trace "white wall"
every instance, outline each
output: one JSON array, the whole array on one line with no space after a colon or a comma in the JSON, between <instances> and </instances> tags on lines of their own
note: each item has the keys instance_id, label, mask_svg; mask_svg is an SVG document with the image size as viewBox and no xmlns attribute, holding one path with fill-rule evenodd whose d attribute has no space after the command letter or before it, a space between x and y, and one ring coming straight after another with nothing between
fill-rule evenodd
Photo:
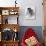
<instances>
[{"instance_id":1,"label":"white wall","mask_svg":"<svg viewBox=\"0 0 46 46\"><path fill-rule=\"evenodd\" d=\"M19 24L22 26L43 26L43 11L42 0L17 0L18 4L18 5L20 8L20 13L19 16L20 14L19 19ZM34 6L36 10L36 19L34 20L27 20L24 18L25 14L25 9L28 7L32 7L30 6ZM8 7L6 6L14 6L15 5L14 1L16 0L0 0L0 6L4 7L4 6Z\"/></svg>"}]
</instances>

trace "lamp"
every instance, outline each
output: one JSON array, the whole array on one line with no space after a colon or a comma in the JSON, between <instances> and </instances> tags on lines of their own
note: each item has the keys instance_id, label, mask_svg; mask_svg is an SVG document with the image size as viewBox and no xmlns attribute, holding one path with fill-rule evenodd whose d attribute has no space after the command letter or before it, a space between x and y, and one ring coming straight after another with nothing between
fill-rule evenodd
<instances>
[{"instance_id":1,"label":"lamp","mask_svg":"<svg viewBox=\"0 0 46 46\"><path fill-rule=\"evenodd\" d=\"M16 1L18 0L15 0L15 8L17 3Z\"/></svg>"}]
</instances>

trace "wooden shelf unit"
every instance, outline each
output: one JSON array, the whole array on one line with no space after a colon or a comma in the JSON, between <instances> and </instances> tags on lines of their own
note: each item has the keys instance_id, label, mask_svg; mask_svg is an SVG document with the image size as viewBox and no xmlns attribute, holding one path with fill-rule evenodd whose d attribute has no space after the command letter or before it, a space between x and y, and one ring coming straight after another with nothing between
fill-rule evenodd
<instances>
[{"instance_id":1,"label":"wooden shelf unit","mask_svg":"<svg viewBox=\"0 0 46 46\"><path fill-rule=\"evenodd\" d=\"M20 27L18 23L19 13L19 7L0 7L0 15L1 21L0 28L0 32L1 32L6 28L12 29L14 32L15 28L17 31L15 32L18 32ZM17 15L17 24L8 24L8 23L7 21L4 25L3 22L3 18L6 19L4 18L8 16L12 16L16 17ZM0 45L1 46L18 46L18 40L16 41L11 41L13 40L9 41L11 40L7 41L4 42L1 38ZM4 13L2 14L3 9L5 11L6 10L5 14L6 12L9 13L5 15ZM10 14L10 12L11 12L11 13ZM12 13L13 13L13 14L12 15Z\"/></svg>"}]
</instances>

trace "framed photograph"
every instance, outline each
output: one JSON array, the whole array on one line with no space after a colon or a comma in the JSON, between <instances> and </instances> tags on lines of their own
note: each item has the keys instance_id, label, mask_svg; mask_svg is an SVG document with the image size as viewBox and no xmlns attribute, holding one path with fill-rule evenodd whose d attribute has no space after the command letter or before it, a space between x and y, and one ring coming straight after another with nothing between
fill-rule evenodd
<instances>
[{"instance_id":1,"label":"framed photograph","mask_svg":"<svg viewBox=\"0 0 46 46\"><path fill-rule=\"evenodd\" d=\"M35 15L36 11L35 13L35 8L33 7L29 7L25 9L25 19L35 19L36 17L36 13Z\"/></svg>"},{"instance_id":2,"label":"framed photograph","mask_svg":"<svg viewBox=\"0 0 46 46\"><path fill-rule=\"evenodd\" d=\"M2 10L2 15L9 15L9 10Z\"/></svg>"}]
</instances>

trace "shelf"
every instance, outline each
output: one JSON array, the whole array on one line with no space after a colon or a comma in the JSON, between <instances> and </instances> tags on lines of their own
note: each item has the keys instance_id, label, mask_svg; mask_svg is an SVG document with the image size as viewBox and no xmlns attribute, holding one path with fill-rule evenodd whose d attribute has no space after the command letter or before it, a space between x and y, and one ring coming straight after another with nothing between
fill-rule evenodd
<instances>
[{"instance_id":1,"label":"shelf","mask_svg":"<svg viewBox=\"0 0 46 46\"><path fill-rule=\"evenodd\" d=\"M10 9L18 10L20 8L18 7L0 7L0 10L8 10L6 9L10 10L8 9L12 10Z\"/></svg>"},{"instance_id":2,"label":"shelf","mask_svg":"<svg viewBox=\"0 0 46 46\"><path fill-rule=\"evenodd\" d=\"M15 42L13 43L18 42L20 41L18 40L14 40L16 41L9 40L11 41L3 41L4 43L8 43L11 42L9 43Z\"/></svg>"},{"instance_id":3,"label":"shelf","mask_svg":"<svg viewBox=\"0 0 46 46\"><path fill-rule=\"evenodd\" d=\"M17 32L18 32L20 28L21 27L17 24L1 24L0 27L1 25L1 30L5 29L6 28L12 29L14 31L16 28Z\"/></svg>"},{"instance_id":4,"label":"shelf","mask_svg":"<svg viewBox=\"0 0 46 46\"><path fill-rule=\"evenodd\" d=\"M17 14L13 14L5 15L0 15L3 16L19 16L18 12Z\"/></svg>"},{"instance_id":5,"label":"shelf","mask_svg":"<svg viewBox=\"0 0 46 46\"><path fill-rule=\"evenodd\" d=\"M9 42L2 42L2 46L18 46L18 43L20 42L16 41L15 42L13 41Z\"/></svg>"}]
</instances>

